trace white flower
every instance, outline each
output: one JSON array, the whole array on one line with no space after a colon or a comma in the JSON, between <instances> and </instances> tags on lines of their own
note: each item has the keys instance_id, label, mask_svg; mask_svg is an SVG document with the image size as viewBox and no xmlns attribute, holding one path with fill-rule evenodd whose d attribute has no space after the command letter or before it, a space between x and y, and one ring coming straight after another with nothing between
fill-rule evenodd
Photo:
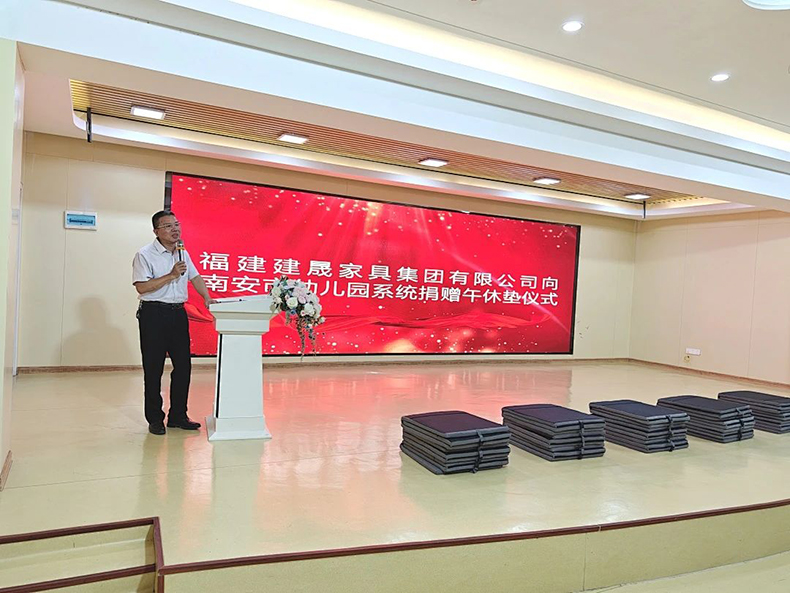
<instances>
[{"instance_id":1,"label":"white flower","mask_svg":"<svg viewBox=\"0 0 790 593\"><path fill-rule=\"evenodd\" d=\"M295 308L297 306L298 302L297 298L293 297L289 297L286 302L286 306L291 309Z\"/></svg>"},{"instance_id":2,"label":"white flower","mask_svg":"<svg viewBox=\"0 0 790 593\"><path fill-rule=\"evenodd\" d=\"M314 315L316 312L315 307L310 303L306 303L303 309L303 315L310 316Z\"/></svg>"},{"instance_id":3,"label":"white flower","mask_svg":"<svg viewBox=\"0 0 790 593\"><path fill-rule=\"evenodd\" d=\"M279 297L282 291L279 285L275 285L272 290L272 296Z\"/></svg>"}]
</instances>

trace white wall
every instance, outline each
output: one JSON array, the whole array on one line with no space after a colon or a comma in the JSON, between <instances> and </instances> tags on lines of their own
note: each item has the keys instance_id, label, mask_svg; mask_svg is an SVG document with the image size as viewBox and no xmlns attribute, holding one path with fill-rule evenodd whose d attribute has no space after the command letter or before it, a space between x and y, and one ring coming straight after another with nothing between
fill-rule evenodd
<instances>
[{"instance_id":1,"label":"white wall","mask_svg":"<svg viewBox=\"0 0 790 593\"><path fill-rule=\"evenodd\" d=\"M10 427L13 380L14 338L16 329L17 277L17 263L19 230L18 219L13 213L19 213L23 155L23 137L24 74L22 64L18 56L16 43L0 38L0 279L5 280L5 289L0 290L0 358L3 362L3 375L0 384L0 471L10 448Z\"/></svg>"},{"instance_id":2,"label":"white wall","mask_svg":"<svg viewBox=\"0 0 790 593\"><path fill-rule=\"evenodd\" d=\"M630 350L633 358L746 377L790 384L790 215L774 212L748 214L640 223L637 239ZM699 348L703 353L684 362L685 348Z\"/></svg>"},{"instance_id":3,"label":"white wall","mask_svg":"<svg viewBox=\"0 0 790 593\"><path fill-rule=\"evenodd\" d=\"M314 190L322 192L582 225L576 327L575 358L628 357L636 223L632 221L389 187L188 156L29 133L26 144L25 179L25 209L23 219L22 303L20 317L20 365L27 367L58 366L139 365L140 360L135 313L136 297L130 282L130 262L136 250L151 239L150 215L162 207L166 170ZM99 231L64 231L63 211L68 208L99 211Z\"/></svg>"},{"instance_id":4,"label":"white wall","mask_svg":"<svg viewBox=\"0 0 790 593\"><path fill-rule=\"evenodd\" d=\"M162 206L164 178L167 170L370 198L578 224L582 224L575 346L576 358L614 358L627 357L771 381L790 382L790 215L770 212L640 223L618 219L394 188L162 152L29 133L26 144L20 327L20 365L28 367L59 366L139 365L134 292L128 281L131 255L150 238L150 214ZM99 211L98 232L64 231L61 219L66 208ZM683 362L684 348L701 348L702 356Z\"/></svg>"}]
</instances>

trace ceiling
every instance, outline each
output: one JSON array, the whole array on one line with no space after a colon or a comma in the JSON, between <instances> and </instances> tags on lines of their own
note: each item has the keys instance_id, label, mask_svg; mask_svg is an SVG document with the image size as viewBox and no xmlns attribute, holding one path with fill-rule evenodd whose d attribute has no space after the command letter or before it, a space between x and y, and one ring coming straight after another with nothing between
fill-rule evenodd
<instances>
[{"instance_id":1,"label":"ceiling","mask_svg":"<svg viewBox=\"0 0 790 593\"><path fill-rule=\"evenodd\" d=\"M26 130L85 138L83 113L91 107L96 140L405 187L637 219L718 214L758 208L784 209L790 202L786 177L785 145L790 134L716 110L650 90L576 67L486 38L436 23L367 0L299 0L271 6L267 0L144 0L130 5L121 0L33 1L7 29L20 40L20 54L26 70ZM131 104L164 108L168 115L160 125L130 116ZM310 142L301 148L276 141L285 131L309 136ZM478 8L466 0L434 0L464 13ZM438 170L421 167L417 161L427 157L442 158L450 164ZM542 175L563 180L557 187L537 186L531 182ZM628 193L651 194L647 205L623 198ZM510 0L479 0L479 6L504 7ZM117 38L147 39L146 43L118 44ZM705 126L699 114L723 117ZM593 99L584 96L590 84L600 91ZM617 100L636 88L627 105ZM281 15L255 5L292 11ZM317 9L299 13L293 4ZM48 10L53 18L32 18ZM248 11L232 12L243 3Z\"/></svg>"},{"instance_id":2,"label":"ceiling","mask_svg":"<svg viewBox=\"0 0 790 593\"><path fill-rule=\"evenodd\" d=\"M80 81L71 81L71 92L74 110L84 114L90 107L92 114L138 121L154 125L206 133L301 149L307 152L317 152L394 165L433 171L438 169L420 166L419 161L429 157L448 161L448 165L441 168L441 172L488 180L531 186L547 191L556 191L619 200L629 194L640 193L650 195L649 203L665 201L695 200L700 197L638 185L628 184L531 166L524 163L501 160L378 137L312 124L125 89ZM133 105L165 110L166 118L160 122L133 116L130 111ZM284 132L309 137L309 142L301 147L276 140ZM533 183L535 178L548 177L561 179L561 183L548 187Z\"/></svg>"},{"instance_id":3,"label":"ceiling","mask_svg":"<svg viewBox=\"0 0 790 593\"><path fill-rule=\"evenodd\" d=\"M784 131L790 130L790 11L761 11L749 7L738 0L429 0L338 0L343 3L390 14L486 41L567 62L712 106ZM585 26L579 33L571 34L561 31L561 23L573 19L582 20ZM713 83L708 78L718 72L729 72L732 78L722 83Z\"/></svg>"}]
</instances>

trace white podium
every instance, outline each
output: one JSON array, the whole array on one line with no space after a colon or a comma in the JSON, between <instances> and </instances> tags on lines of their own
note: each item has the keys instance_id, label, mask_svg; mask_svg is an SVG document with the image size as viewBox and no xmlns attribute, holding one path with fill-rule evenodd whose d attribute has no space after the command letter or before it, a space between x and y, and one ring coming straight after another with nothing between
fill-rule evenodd
<instances>
[{"instance_id":1,"label":"white podium","mask_svg":"<svg viewBox=\"0 0 790 593\"><path fill-rule=\"evenodd\" d=\"M206 417L208 441L254 439L267 439L272 437L266 426L263 408L261 335L269 330L269 321L274 314L271 310L272 299L267 295L259 295L251 297L219 299L208 308L215 318L215 328L219 334L218 343L215 397L213 415Z\"/></svg>"}]
</instances>

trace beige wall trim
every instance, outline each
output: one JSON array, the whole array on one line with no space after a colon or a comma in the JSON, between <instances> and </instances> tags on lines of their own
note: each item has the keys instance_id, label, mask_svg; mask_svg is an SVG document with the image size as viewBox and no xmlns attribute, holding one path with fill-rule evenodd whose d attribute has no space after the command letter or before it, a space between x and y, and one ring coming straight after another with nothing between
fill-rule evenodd
<instances>
[{"instance_id":1,"label":"beige wall trim","mask_svg":"<svg viewBox=\"0 0 790 593\"><path fill-rule=\"evenodd\" d=\"M526 364L531 365L540 364L544 365L555 364L604 364L631 363L656 367L716 378L729 379L764 386L789 388L790 384L702 370L632 358L575 358L541 359L505 358L489 359L452 357L420 358L415 360L408 357L394 360L380 359L372 355L360 359L350 357L344 360L331 359L326 361L319 358L301 360L295 359L264 360L264 364L281 368L293 368L309 364L324 367L384 365L421 365L456 364L460 361L491 364ZM63 366L19 367L19 374L28 374L94 372L140 371L142 367L138 365L116 366L98 366ZM213 368L214 357L193 359L193 368L198 369Z\"/></svg>"},{"instance_id":2,"label":"beige wall trim","mask_svg":"<svg viewBox=\"0 0 790 593\"><path fill-rule=\"evenodd\" d=\"M18 374L36 374L59 373L99 372L131 371L143 369L141 365L136 365L104 366L99 365L97 366L64 366L18 367Z\"/></svg>"},{"instance_id":3,"label":"beige wall trim","mask_svg":"<svg viewBox=\"0 0 790 593\"><path fill-rule=\"evenodd\" d=\"M406 355L397 359L387 358L385 354L379 359L376 355L362 357L349 357L345 359L332 358L325 360L319 358L307 360L301 362L295 358L291 360L264 360L265 365L275 365L279 368L289 368L301 366L308 364L325 367L369 366L432 365L467 363L498 364L509 364L544 365L573 363L577 364L597 364L629 362L628 358L571 358L567 356L560 358L515 358L521 355L502 355L510 358L496 358L453 356L447 357L440 355L433 357L417 356L413 357Z\"/></svg>"},{"instance_id":4,"label":"beige wall trim","mask_svg":"<svg viewBox=\"0 0 790 593\"><path fill-rule=\"evenodd\" d=\"M400 359L378 359L375 354L363 358L349 357L343 360L331 359L327 360L317 359L306 359L300 362L296 356L292 359L277 359L271 360L263 359L264 365L289 368L310 365L316 365L324 367L383 365L421 365L454 364L461 362L470 362L492 364L561 364L574 363L591 364L622 363L632 361L627 358L571 358L547 359L499 358L495 359L455 357L447 358L442 357L411 359L407 357ZM112 366L97 365L93 366L27 366L18 368L19 374L35 374L58 373L133 371L137 371L143 368L139 365L121 365ZM193 358L193 369L213 368L215 363L215 357Z\"/></svg>"},{"instance_id":5,"label":"beige wall trim","mask_svg":"<svg viewBox=\"0 0 790 593\"><path fill-rule=\"evenodd\" d=\"M628 359L629 362L679 371L681 371L697 375L706 376L714 378L730 379L757 385L785 388L790 388L790 383L776 382L753 378L701 370L663 363L637 359Z\"/></svg>"},{"instance_id":6,"label":"beige wall trim","mask_svg":"<svg viewBox=\"0 0 790 593\"><path fill-rule=\"evenodd\" d=\"M13 452L9 450L4 462L1 470L0 468L0 491L3 490L8 479L13 461L12 453Z\"/></svg>"}]
</instances>

